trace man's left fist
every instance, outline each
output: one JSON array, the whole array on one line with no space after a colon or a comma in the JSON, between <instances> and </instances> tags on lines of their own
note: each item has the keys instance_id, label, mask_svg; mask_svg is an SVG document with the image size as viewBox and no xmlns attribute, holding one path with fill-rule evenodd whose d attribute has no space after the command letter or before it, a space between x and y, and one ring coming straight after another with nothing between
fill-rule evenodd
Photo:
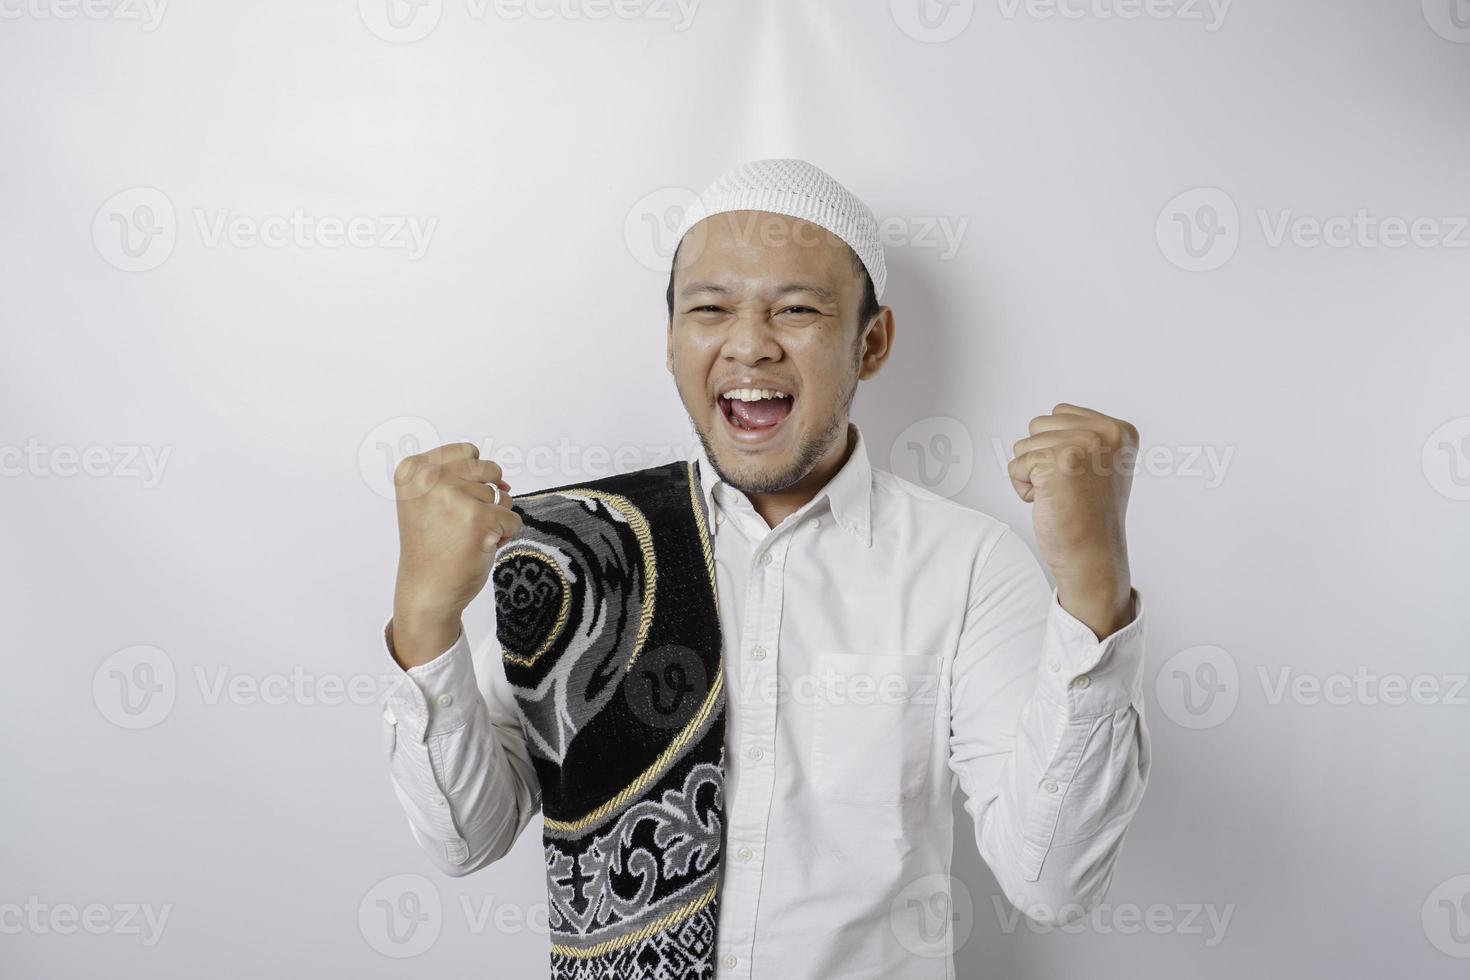
<instances>
[{"instance_id":1,"label":"man's left fist","mask_svg":"<svg viewBox=\"0 0 1470 980\"><path fill-rule=\"evenodd\" d=\"M1029 423L1030 436L1017 442L1007 471L1020 498L1033 505L1033 520L1038 548L1057 581L1059 602L1103 639L1131 621L1131 584L1126 543L1125 516L1139 441L1138 432L1132 424L1087 408L1063 403Z\"/></svg>"}]
</instances>

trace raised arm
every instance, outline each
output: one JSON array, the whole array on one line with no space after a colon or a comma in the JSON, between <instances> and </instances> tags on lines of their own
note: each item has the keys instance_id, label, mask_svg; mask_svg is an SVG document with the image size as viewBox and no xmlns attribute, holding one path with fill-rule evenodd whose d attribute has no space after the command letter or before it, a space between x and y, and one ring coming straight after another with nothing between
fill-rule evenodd
<instances>
[{"instance_id":1,"label":"raised arm","mask_svg":"<svg viewBox=\"0 0 1470 980\"><path fill-rule=\"evenodd\" d=\"M404 459L395 472L400 548L393 617L384 632L389 654L406 674L390 692L384 707L385 741L393 784L416 840L439 869L449 875L464 875L505 855L539 806L539 787L495 642L486 643L483 657L475 661L461 625L463 610L485 586L498 548L522 527L497 463L480 459L476 446L460 442Z\"/></svg>"},{"instance_id":2,"label":"raised arm","mask_svg":"<svg viewBox=\"0 0 1470 980\"><path fill-rule=\"evenodd\" d=\"M973 819L978 848L1010 902L1037 922L1072 922L1106 894L1127 827L1143 796L1150 765L1148 734L1142 713L1143 622L1141 604L1135 592L1132 621L1102 641L1058 603L1038 564L1022 540L1008 529L978 564L952 677L950 767L965 795L965 807Z\"/></svg>"}]
</instances>

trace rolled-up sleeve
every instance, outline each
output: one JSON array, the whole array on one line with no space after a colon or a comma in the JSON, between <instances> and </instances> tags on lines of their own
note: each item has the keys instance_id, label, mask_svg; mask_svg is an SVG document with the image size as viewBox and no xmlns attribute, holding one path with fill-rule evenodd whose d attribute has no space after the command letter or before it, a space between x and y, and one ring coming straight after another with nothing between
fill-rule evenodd
<instances>
[{"instance_id":1,"label":"rolled-up sleeve","mask_svg":"<svg viewBox=\"0 0 1470 980\"><path fill-rule=\"evenodd\" d=\"M1150 769L1149 737L1142 711L1144 628L1141 596L1134 590L1131 622L1103 640L1061 606L1034 556L1014 531L1006 530L978 557L952 676L950 766L966 797L965 808L973 817L978 848L1010 902L1037 922L1073 922L1106 894L1128 825L1141 802Z\"/></svg>"},{"instance_id":2,"label":"rolled-up sleeve","mask_svg":"<svg viewBox=\"0 0 1470 980\"><path fill-rule=\"evenodd\" d=\"M415 840L442 873L459 877L499 859L508 852L540 807L539 786L496 644L488 642L485 656L476 663L463 630L451 648L427 663L404 671L393 657L391 622L383 630L389 658L403 676L386 692L383 714L384 737L392 783Z\"/></svg>"}]
</instances>

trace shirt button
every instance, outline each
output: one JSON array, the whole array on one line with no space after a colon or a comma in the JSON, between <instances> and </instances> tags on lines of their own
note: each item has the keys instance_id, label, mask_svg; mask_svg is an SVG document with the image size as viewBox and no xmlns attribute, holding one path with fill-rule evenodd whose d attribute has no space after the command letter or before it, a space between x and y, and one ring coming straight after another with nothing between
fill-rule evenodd
<instances>
[{"instance_id":1,"label":"shirt button","mask_svg":"<svg viewBox=\"0 0 1470 980\"><path fill-rule=\"evenodd\" d=\"M1042 785L1045 791L1050 794L1054 794L1058 792L1059 786L1054 780L1048 780Z\"/></svg>"},{"instance_id":2,"label":"shirt button","mask_svg":"<svg viewBox=\"0 0 1470 980\"><path fill-rule=\"evenodd\" d=\"M723 524L725 518L722 512L716 513L716 525L718 526Z\"/></svg>"},{"instance_id":3,"label":"shirt button","mask_svg":"<svg viewBox=\"0 0 1470 980\"><path fill-rule=\"evenodd\" d=\"M452 696L446 693L439 696L437 700L439 705L447 707L452 704L453 700Z\"/></svg>"},{"instance_id":4,"label":"shirt button","mask_svg":"<svg viewBox=\"0 0 1470 980\"><path fill-rule=\"evenodd\" d=\"M763 661L767 655L767 649L760 645L757 645L752 649L751 654L752 658L757 661Z\"/></svg>"},{"instance_id":5,"label":"shirt button","mask_svg":"<svg viewBox=\"0 0 1470 980\"><path fill-rule=\"evenodd\" d=\"M815 517L808 519L807 523L808 527L815 529L820 526L820 519Z\"/></svg>"},{"instance_id":6,"label":"shirt button","mask_svg":"<svg viewBox=\"0 0 1470 980\"><path fill-rule=\"evenodd\" d=\"M770 552L763 552L759 560L761 565L765 566L770 564L773 561Z\"/></svg>"},{"instance_id":7,"label":"shirt button","mask_svg":"<svg viewBox=\"0 0 1470 980\"><path fill-rule=\"evenodd\" d=\"M742 847L738 852L739 858L743 861L751 861L754 855L752 850L748 847Z\"/></svg>"},{"instance_id":8,"label":"shirt button","mask_svg":"<svg viewBox=\"0 0 1470 980\"><path fill-rule=\"evenodd\" d=\"M1047 662L1047 667L1050 672L1059 672L1059 661L1054 658L1050 658Z\"/></svg>"},{"instance_id":9,"label":"shirt button","mask_svg":"<svg viewBox=\"0 0 1470 980\"><path fill-rule=\"evenodd\" d=\"M437 807L442 807L446 805L446 800L441 795L435 795L430 797L431 804Z\"/></svg>"},{"instance_id":10,"label":"shirt button","mask_svg":"<svg viewBox=\"0 0 1470 980\"><path fill-rule=\"evenodd\" d=\"M754 748L750 750L749 755L753 760L759 761L764 758L764 751L758 748Z\"/></svg>"},{"instance_id":11,"label":"shirt button","mask_svg":"<svg viewBox=\"0 0 1470 980\"><path fill-rule=\"evenodd\" d=\"M1083 689L1087 688L1090 684L1090 679L1088 675L1084 674L1074 679L1073 683L1076 688Z\"/></svg>"},{"instance_id":12,"label":"shirt button","mask_svg":"<svg viewBox=\"0 0 1470 980\"><path fill-rule=\"evenodd\" d=\"M723 964L726 968L733 969L737 964L737 960L735 956L731 955L726 955L723 959Z\"/></svg>"}]
</instances>

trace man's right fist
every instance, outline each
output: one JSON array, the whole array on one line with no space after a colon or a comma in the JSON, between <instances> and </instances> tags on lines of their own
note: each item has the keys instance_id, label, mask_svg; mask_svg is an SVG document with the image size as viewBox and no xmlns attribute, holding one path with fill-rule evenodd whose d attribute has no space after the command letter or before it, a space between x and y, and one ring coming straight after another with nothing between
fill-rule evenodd
<instances>
[{"instance_id":1,"label":"man's right fist","mask_svg":"<svg viewBox=\"0 0 1470 980\"><path fill-rule=\"evenodd\" d=\"M406 668L429 662L451 646L460 633L462 612L486 584L498 548L522 529L521 517L511 508L510 485L503 480L501 467L493 461L480 459L478 448L470 443L454 443L404 458L394 471L400 546L391 635L396 658Z\"/></svg>"}]
</instances>

